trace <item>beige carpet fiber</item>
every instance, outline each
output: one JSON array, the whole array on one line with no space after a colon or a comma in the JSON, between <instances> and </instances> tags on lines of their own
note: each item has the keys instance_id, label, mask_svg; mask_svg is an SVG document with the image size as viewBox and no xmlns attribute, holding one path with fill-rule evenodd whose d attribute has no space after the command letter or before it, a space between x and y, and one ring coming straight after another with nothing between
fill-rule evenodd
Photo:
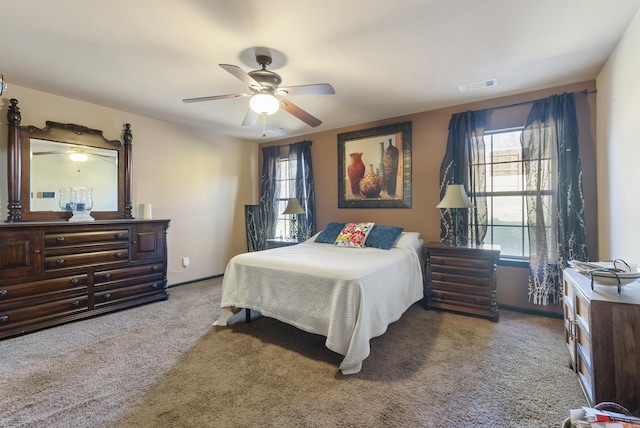
<instances>
[{"instance_id":1,"label":"beige carpet fiber","mask_svg":"<svg viewBox=\"0 0 640 428\"><path fill-rule=\"evenodd\" d=\"M342 358L324 347L324 337L309 334L269 318L259 318L250 324L240 323L224 328L211 326L219 312L221 278L171 288L169 300L0 341L0 427L416 427L560 427L569 410L587 404L574 373L569 369L561 321L502 310L500 322L439 311L426 311L416 303L381 336L371 341L371 352L358 375L344 376L336 369Z\"/></svg>"}]
</instances>

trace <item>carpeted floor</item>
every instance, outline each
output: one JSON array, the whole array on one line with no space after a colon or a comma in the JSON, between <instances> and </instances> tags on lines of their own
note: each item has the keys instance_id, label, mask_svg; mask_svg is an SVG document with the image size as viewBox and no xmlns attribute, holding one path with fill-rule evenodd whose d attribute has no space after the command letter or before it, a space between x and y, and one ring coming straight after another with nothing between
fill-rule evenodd
<instances>
[{"instance_id":1,"label":"carpeted floor","mask_svg":"<svg viewBox=\"0 0 640 428\"><path fill-rule=\"evenodd\" d=\"M171 288L169 300L0 341L0 427L365 427L560 427L570 410L587 404L574 374L569 368L561 321L502 310L500 322L439 311L427 311L416 304L382 336L371 340L371 355L364 361L362 373L345 377L336 369L342 357L326 349L323 337L309 334L269 318L260 318L249 324L240 323L224 328L211 326L219 312L221 278Z\"/></svg>"}]
</instances>

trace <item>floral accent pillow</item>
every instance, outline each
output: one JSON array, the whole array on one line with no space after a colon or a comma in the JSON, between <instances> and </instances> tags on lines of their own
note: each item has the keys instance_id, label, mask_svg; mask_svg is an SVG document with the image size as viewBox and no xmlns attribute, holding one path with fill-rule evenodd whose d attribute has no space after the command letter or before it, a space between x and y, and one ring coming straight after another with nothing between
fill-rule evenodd
<instances>
[{"instance_id":1,"label":"floral accent pillow","mask_svg":"<svg viewBox=\"0 0 640 428\"><path fill-rule=\"evenodd\" d=\"M343 246L360 248L365 246L365 242L374 225L371 221L367 223L347 223L337 237L334 243L335 246Z\"/></svg>"}]
</instances>

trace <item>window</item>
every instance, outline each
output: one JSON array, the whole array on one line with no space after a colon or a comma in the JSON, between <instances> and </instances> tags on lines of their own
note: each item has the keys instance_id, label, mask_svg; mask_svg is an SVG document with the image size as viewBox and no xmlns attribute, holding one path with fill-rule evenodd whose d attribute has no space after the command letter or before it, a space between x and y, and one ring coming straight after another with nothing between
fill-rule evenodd
<instances>
[{"instance_id":1,"label":"window","mask_svg":"<svg viewBox=\"0 0 640 428\"><path fill-rule=\"evenodd\" d=\"M529 249L526 210L524 164L520 139L522 128L486 132L484 138L485 145L486 173L486 194L477 196L486 196L488 215L487 233L484 242L501 245L501 257L525 259L529 257Z\"/></svg>"},{"instance_id":2,"label":"window","mask_svg":"<svg viewBox=\"0 0 640 428\"><path fill-rule=\"evenodd\" d=\"M275 237L280 238L293 238L292 219L293 215L287 214L281 214L285 211L288 202L288 198L294 196L295 182L295 173L296 163L293 159L287 158L281 158L277 161L276 178L276 186L277 216Z\"/></svg>"}]
</instances>

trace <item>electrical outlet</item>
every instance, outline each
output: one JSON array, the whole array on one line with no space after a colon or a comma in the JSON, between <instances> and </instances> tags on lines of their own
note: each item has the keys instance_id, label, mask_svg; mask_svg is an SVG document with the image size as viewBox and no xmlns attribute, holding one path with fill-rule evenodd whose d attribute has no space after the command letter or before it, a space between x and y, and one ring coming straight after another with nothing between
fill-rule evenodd
<instances>
[{"instance_id":1,"label":"electrical outlet","mask_svg":"<svg viewBox=\"0 0 640 428\"><path fill-rule=\"evenodd\" d=\"M182 264L184 268L188 267L190 263L189 257L183 257L182 260Z\"/></svg>"}]
</instances>

